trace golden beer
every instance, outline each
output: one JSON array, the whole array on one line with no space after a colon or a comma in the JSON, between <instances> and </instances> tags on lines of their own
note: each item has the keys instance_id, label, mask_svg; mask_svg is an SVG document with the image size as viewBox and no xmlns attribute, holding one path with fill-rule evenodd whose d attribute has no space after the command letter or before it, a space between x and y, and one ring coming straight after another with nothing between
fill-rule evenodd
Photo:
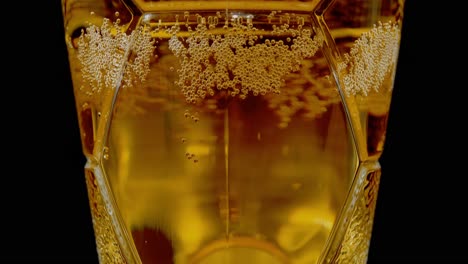
<instances>
[{"instance_id":1,"label":"golden beer","mask_svg":"<svg viewBox=\"0 0 468 264\"><path fill-rule=\"evenodd\" d=\"M404 1L345 0L327 1L224 1L62 0L64 23L83 149L87 159L85 173L100 263L197 263L210 264L251 263L259 264L366 263L380 174L379 158L382 152L398 54Z\"/></svg>"}]
</instances>

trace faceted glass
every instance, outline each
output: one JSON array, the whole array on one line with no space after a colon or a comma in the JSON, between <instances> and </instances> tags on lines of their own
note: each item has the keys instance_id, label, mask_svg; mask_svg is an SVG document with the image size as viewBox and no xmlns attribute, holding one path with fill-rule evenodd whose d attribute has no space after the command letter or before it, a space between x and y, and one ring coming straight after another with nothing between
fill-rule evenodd
<instances>
[{"instance_id":1,"label":"faceted glass","mask_svg":"<svg viewBox=\"0 0 468 264\"><path fill-rule=\"evenodd\" d=\"M379 161L383 148L401 36L404 0L210 1L92 0L62 0L63 20L83 151L87 159L84 169L99 259L100 263L200 263L207 264L250 263L261 264L366 263L381 172Z\"/></svg>"}]
</instances>

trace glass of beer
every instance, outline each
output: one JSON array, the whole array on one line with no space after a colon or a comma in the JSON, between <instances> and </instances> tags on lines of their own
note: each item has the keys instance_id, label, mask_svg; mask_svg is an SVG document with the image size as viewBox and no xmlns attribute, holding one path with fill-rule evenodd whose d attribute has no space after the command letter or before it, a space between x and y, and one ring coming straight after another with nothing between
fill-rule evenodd
<instances>
[{"instance_id":1,"label":"glass of beer","mask_svg":"<svg viewBox=\"0 0 468 264\"><path fill-rule=\"evenodd\" d=\"M98 255L100 263L219 264L243 263L270 264L366 263L381 172L379 161L383 149L401 37L404 0L243 0L166 1L148 0L62 0L63 20L83 151L87 159L84 169Z\"/></svg>"}]
</instances>

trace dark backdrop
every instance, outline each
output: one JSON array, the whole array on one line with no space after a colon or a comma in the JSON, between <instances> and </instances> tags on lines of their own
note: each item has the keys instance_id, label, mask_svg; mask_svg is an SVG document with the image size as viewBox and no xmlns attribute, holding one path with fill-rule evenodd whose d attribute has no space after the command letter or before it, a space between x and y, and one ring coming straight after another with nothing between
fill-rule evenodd
<instances>
[{"instance_id":1,"label":"dark backdrop","mask_svg":"<svg viewBox=\"0 0 468 264\"><path fill-rule=\"evenodd\" d=\"M64 42L60 1L43 1L17 2L3 6L2 70L1 109L1 149L3 153L0 184L1 232L0 262L96 263L97 259L83 173L84 159L81 155L78 128ZM466 131L464 127L466 106L463 99L465 73L463 43L457 38L463 33L452 28L464 17L453 14L459 7L445 7L435 2L407 0L400 55L385 148L381 161L383 169L369 259L370 263L432 262L439 263L467 261L466 195L467 189L463 183L466 177Z\"/></svg>"}]
</instances>

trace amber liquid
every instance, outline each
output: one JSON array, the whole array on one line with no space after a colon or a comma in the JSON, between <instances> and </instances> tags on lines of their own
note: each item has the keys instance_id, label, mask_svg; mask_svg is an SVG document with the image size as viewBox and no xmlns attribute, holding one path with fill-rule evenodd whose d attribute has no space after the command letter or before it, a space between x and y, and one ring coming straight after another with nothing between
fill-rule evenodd
<instances>
[{"instance_id":1,"label":"amber liquid","mask_svg":"<svg viewBox=\"0 0 468 264\"><path fill-rule=\"evenodd\" d=\"M114 86L91 84L81 69L87 64L79 60L78 49L87 49L79 39L77 31L70 31L69 50L84 150L89 159L87 166L98 177L103 177L99 183L108 206L112 207L112 220L120 245L123 262L135 263L266 263L317 263L330 246L334 228L342 214L360 163L378 158L382 149L392 82L392 73L387 74L380 92L371 92L365 96L347 96L340 89L340 79L335 79L331 65L332 53L323 43L328 38L334 37L337 50L347 51L366 28L336 28L325 34L319 30L320 22L308 12L274 12L245 7L232 13L225 10L205 11L186 9L181 11L149 12L135 26L123 12L113 13L100 7L90 17L98 21L96 13L112 14L112 21L118 21L117 28L146 26L153 42L148 64L148 74L141 78L141 71L123 72ZM145 66L135 59L137 52L128 51L127 65ZM98 247L102 262L106 262L105 247ZM107 236L101 227L95 228L97 236ZM84 20L73 16L73 21Z\"/></svg>"}]
</instances>

